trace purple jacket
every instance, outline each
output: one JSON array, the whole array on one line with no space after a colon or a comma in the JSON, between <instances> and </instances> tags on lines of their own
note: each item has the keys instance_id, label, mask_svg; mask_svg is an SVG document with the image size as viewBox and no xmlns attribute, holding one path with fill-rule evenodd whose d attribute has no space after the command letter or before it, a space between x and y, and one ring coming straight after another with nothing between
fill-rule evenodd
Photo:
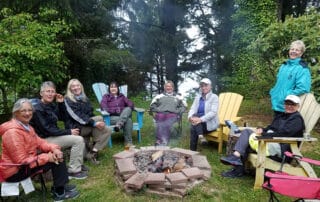
<instances>
[{"instance_id":1,"label":"purple jacket","mask_svg":"<svg viewBox=\"0 0 320 202\"><path fill-rule=\"evenodd\" d=\"M102 99L100 105L101 109L108 112L111 115L120 115L120 114L125 107L130 107L132 110L134 107L134 103L122 94L121 93L117 96L114 96L110 94L105 94Z\"/></svg>"}]
</instances>

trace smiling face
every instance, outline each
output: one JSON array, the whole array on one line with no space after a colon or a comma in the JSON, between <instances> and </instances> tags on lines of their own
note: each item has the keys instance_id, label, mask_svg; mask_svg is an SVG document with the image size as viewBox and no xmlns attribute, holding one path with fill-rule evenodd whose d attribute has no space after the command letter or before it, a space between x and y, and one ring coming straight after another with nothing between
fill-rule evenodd
<instances>
[{"instance_id":1,"label":"smiling face","mask_svg":"<svg viewBox=\"0 0 320 202\"><path fill-rule=\"evenodd\" d=\"M201 92L204 96L205 95L210 92L211 88L211 85L209 84L204 83L200 83L200 86Z\"/></svg>"},{"instance_id":2,"label":"smiling face","mask_svg":"<svg viewBox=\"0 0 320 202\"><path fill-rule=\"evenodd\" d=\"M289 58L292 59L300 58L303 54L302 50L296 45L294 45L290 47L289 52Z\"/></svg>"},{"instance_id":3,"label":"smiling face","mask_svg":"<svg viewBox=\"0 0 320 202\"><path fill-rule=\"evenodd\" d=\"M298 111L299 107L299 104L295 104L294 102L290 101L285 101L285 105L284 103L285 109L285 113L293 113L297 111Z\"/></svg>"},{"instance_id":4,"label":"smiling face","mask_svg":"<svg viewBox=\"0 0 320 202\"><path fill-rule=\"evenodd\" d=\"M23 122L21 123L27 124L29 123L31 119L33 114L33 110L32 106L30 102L25 102L21 104L21 108L18 110L14 112L14 116L16 120Z\"/></svg>"},{"instance_id":5,"label":"smiling face","mask_svg":"<svg viewBox=\"0 0 320 202\"><path fill-rule=\"evenodd\" d=\"M173 93L174 88L172 83L169 82L165 84L164 87L165 92L169 94Z\"/></svg>"},{"instance_id":6,"label":"smiling face","mask_svg":"<svg viewBox=\"0 0 320 202\"><path fill-rule=\"evenodd\" d=\"M110 89L108 90L110 90L110 94L113 95L118 95L118 86L117 85L113 83L113 84L110 85Z\"/></svg>"},{"instance_id":7,"label":"smiling face","mask_svg":"<svg viewBox=\"0 0 320 202\"><path fill-rule=\"evenodd\" d=\"M46 104L49 103L53 102L56 96L56 92L55 88L47 86L48 87L43 88L43 89L40 93L41 97L41 101Z\"/></svg>"},{"instance_id":8,"label":"smiling face","mask_svg":"<svg viewBox=\"0 0 320 202\"><path fill-rule=\"evenodd\" d=\"M75 80L76 81L73 81L70 85L70 89L71 93L75 95L75 96L79 96L82 92L82 87L80 83L81 82L79 82Z\"/></svg>"}]
</instances>

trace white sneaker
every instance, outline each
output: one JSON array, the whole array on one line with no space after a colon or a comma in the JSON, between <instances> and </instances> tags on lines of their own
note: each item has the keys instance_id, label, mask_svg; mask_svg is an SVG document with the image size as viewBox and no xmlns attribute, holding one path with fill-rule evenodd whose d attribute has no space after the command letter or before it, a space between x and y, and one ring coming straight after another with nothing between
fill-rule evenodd
<instances>
[{"instance_id":1,"label":"white sneaker","mask_svg":"<svg viewBox=\"0 0 320 202\"><path fill-rule=\"evenodd\" d=\"M203 145L207 144L208 142L204 136L202 135L197 136L199 137L200 144Z\"/></svg>"}]
</instances>

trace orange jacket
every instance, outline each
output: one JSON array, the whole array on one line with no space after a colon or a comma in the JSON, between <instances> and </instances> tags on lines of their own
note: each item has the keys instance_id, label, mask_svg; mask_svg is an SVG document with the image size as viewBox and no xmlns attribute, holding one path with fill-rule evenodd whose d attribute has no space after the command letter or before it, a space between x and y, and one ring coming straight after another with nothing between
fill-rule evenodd
<instances>
[{"instance_id":1,"label":"orange jacket","mask_svg":"<svg viewBox=\"0 0 320 202\"><path fill-rule=\"evenodd\" d=\"M0 170L0 174L5 180L9 177L18 172L19 168L18 166L8 165L1 165L2 164L29 164L29 168L33 168L39 165L43 165L47 163L49 159L49 157L47 153L56 149L60 149L59 145L49 144L46 140L42 139L36 134L34 129L30 126L30 131L26 130L16 119L11 119L11 120L0 125L0 136L2 136L2 152L0 164ZM43 152L43 153L38 154L37 150Z\"/></svg>"}]
</instances>

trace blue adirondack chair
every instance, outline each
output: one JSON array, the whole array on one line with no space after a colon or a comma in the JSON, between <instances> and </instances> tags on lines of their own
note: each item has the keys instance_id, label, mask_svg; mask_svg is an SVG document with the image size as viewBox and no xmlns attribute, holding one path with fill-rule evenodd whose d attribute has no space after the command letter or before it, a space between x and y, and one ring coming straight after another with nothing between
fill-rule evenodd
<instances>
[{"instance_id":1,"label":"blue adirondack chair","mask_svg":"<svg viewBox=\"0 0 320 202\"><path fill-rule=\"evenodd\" d=\"M145 110L141 108L136 108L135 106L134 110L136 113L136 122L133 123L133 130L137 131L138 142L140 143L141 141L141 133L140 131L143 126L143 120L144 112ZM102 98L104 94L108 93L108 85L107 85L104 83L94 83L92 86L93 90L100 105ZM106 125L111 126L110 121L110 114L107 112L100 109L96 109L99 111L100 111L103 117L106 124ZM127 85L123 85L119 87L120 89L120 93L124 94L127 98L127 91L128 87ZM110 138L109 141L109 147L112 147L112 138Z\"/></svg>"}]
</instances>

